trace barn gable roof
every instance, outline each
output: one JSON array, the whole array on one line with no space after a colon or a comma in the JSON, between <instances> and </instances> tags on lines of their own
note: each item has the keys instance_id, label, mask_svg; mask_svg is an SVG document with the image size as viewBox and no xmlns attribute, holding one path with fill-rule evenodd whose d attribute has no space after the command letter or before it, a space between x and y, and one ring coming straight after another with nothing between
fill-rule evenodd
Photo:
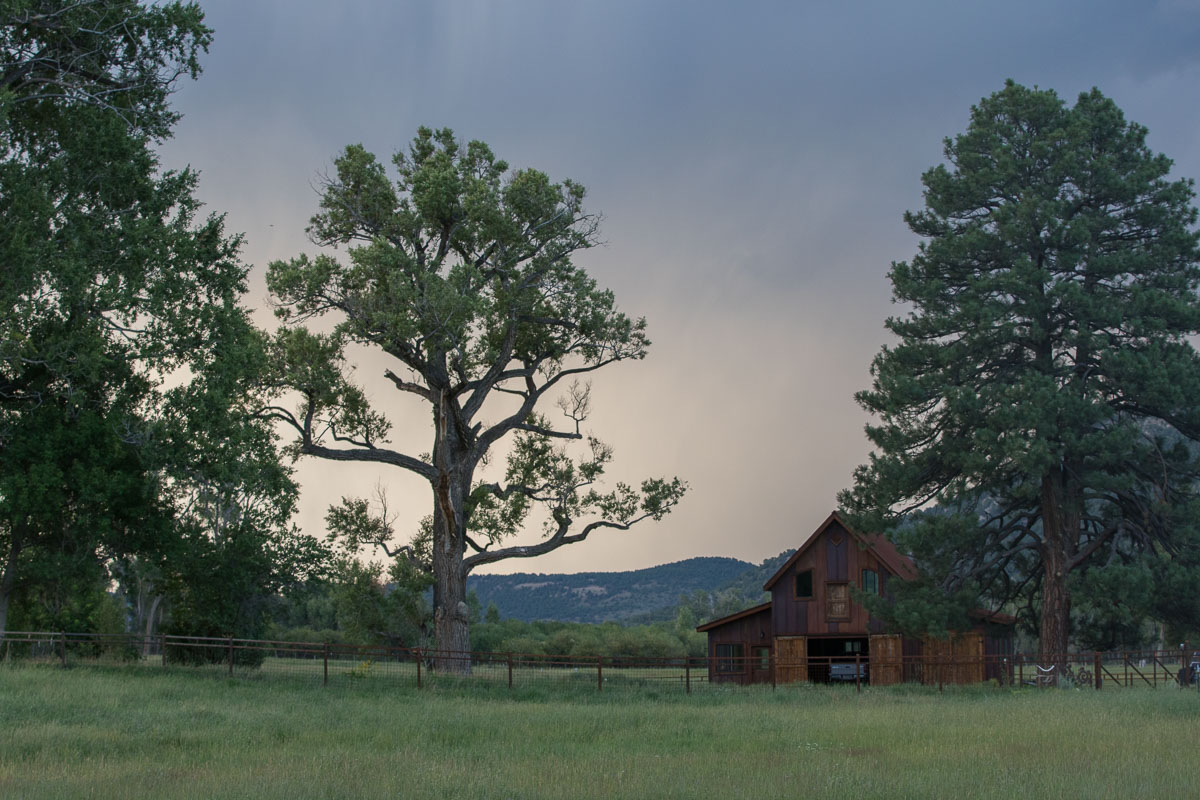
<instances>
[{"instance_id":1,"label":"barn gable roof","mask_svg":"<svg viewBox=\"0 0 1200 800\"><path fill-rule=\"evenodd\" d=\"M916 577L916 568L911 560L897 551L894 545L884 537L877 534L862 534L851 528L835 510L822 522L796 551L776 572L764 585L764 590L770 591L775 584L784 577L806 550L813 545L830 525L836 523L848 532L863 548L872 552L892 573L905 580L910 580Z\"/></svg>"},{"instance_id":2,"label":"barn gable roof","mask_svg":"<svg viewBox=\"0 0 1200 800\"><path fill-rule=\"evenodd\" d=\"M765 611L768 612L772 609L772 602L768 602L743 610L734 614L719 618L703 624L695 628L699 632L704 632L731 622L746 618Z\"/></svg>"}]
</instances>

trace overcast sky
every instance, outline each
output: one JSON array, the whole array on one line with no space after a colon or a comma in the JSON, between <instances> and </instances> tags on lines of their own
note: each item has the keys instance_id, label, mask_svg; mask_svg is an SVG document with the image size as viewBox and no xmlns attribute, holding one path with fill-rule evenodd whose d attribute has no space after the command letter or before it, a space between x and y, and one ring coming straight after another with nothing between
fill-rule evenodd
<instances>
[{"instance_id":1,"label":"overcast sky","mask_svg":"<svg viewBox=\"0 0 1200 800\"><path fill-rule=\"evenodd\" d=\"M888 265L911 257L917 245L901 214L921 206L920 174L942 159L942 138L964 131L971 104L1001 88L1005 79L1055 90L1069 101L1095 85L1150 131L1149 146L1175 159L1177 177L1200 176L1200 0L1149 2L665 2L601 0L594 2L360 2L356 0L200 0L216 38L199 81L181 86L174 103L185 116L163 152L164 165L201 171L201 198L247 239L243 256L252 267L250 301L270 327L262 276L269 261L317 251L302 232L317 205L316 182L346 144L361 142L387 163L421 125L452 127L463 139L481 139L515 167L532 167L588 186L588 208L603 213L603 246L578 258L631 316L646 316L653 345L647 360L607 368L594 376L592 430L617 450L610 477L634 482L647 475L679 475L692 489L674 515L626 533L604 533L539 559L501 562L492 571L562 572L635 569L703 554L757 561L798 544L828 513L869 451L854 393L870 385L869 361L889 339L882 322L891 312ZM379 480L407 525L431 511L428 488L398 470L301 461L303 528L322 536L324 509L342 495L370 494ZM428 411L390 393L379 378L383 362L362 359L357 376L397 422L396 445L415 453L430 450Z\"/></svg>"}]
</instances>

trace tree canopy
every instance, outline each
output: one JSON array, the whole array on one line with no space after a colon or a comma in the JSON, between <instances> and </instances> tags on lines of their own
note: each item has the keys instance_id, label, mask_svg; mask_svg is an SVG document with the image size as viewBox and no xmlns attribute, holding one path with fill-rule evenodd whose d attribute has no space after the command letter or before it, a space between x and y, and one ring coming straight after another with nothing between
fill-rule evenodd
<instances>
[{"instance_id":1,"label":"tree canopy","mask_svg":"<svg viewBox=\"0 0 1200 800\"><path fill-rule=\"evenodd\" d=\"M1067 650L1073 587L1087 603L1082 611L1115 619L1127 611L1113 608L1137 581L1165 593L1181 574L1200 577L1195 441L1200 434L1200 359L1188 338L1200 331L1200 265L1192 180L1170 180L1171 161L1145 146L1146 131L1097 90L1083 93L1070 108L1054 92L1009 84L972 108L968 130L944 143L946 161L923 174L925 208L904 217L922 241L914 259L891 265L894 300L910 309L885 323L899 341L882 349L872 364L873 386L856 397L878 420L866 428L876 451L840 499L866 529L884 529L916 557L925 581L911 589L918 624L940 627L969 601L1012 602L1039 616L1042 652L1061 653ZM1197 620L1200 609L1194 604L1168 613Z\"/></svg>"},{"instance_id":2,"label":"tree canopy","mask_svg":"<svg viewBox=\"0 0 1200 800\"><path fill-rule=\"evenodd\" d=\"M590 391L577 379L613 363L644 358L649 345L644 324L618 311L613 297L571 259L596 242L599 219L583 210L584 187L569 180L557 183L535 169L510 170L482 141L460 142L449 129L420 128L410 147L394 156L395 178L362 146L350 146L337 158L308 231L313 242L322 246L349 245L347 262L327 253L271 263L267 279L282 318L292 324L278 332L272 387L296 402L272 404L267 413L294 428L298 452L326 459L369 462L401 468L427 482L433 498L430 519L403 553L434 578L437 646L454 651L469 650L465 579L472 568L502 559L534 556L583 539L598 528L626 529L642 519L659 519L677 503L685 488L678 479L650 479L637 488L622 484L604 493L596 488L612 456L611 449L584 431ZM398 395L422 404L434 423L428 453L413 453L389 446L390 420L347 375L345 346L366 345L390 358L384 374ZM344 533L380 543L392 535L391 522L349 499L330 519ZM546 536L537 544L503 546L539 505L546 510ZM480 466L503 440L508 457L503 480L484 480ZM332 333L315 333L298 324L325 313L336 316ZM555 426L539 407L557 394L565 425ZM571 440L587 444L577 460L559 444Z\"/></svg>"},{"instance_id":3,"label":"tree canopy","mask_svg":"<svg viewBox=\"0 0 1200 800\"><path fill-rule=\"evenodd\" d=\"M255 360L266 354L241 302L247 270L238 259L239 238L225 233L220 215L200 218L194 171L162 171L154 149L178 118L167 102L177 78L199 74L198 58L212 39L198 5L180 2L143 6L132 0L0 0L0 264L0 527L0 632L4 631L10 597L45 587L45 576L101 575L111 560L135 554L183 564L181 547L205 520L199 509L219 495L241 494L268 473L277 476L264 503L276 509L255 521L256 530L284 531L279 514L289 514L295 491L285 470L270 472L263 465L275 458L269 428L242 405ZM222 452L227 443L251 441L254 447ZM208 579L199 568L188 581ZM246 507L235 516L246 523Z\"/></svg>"}]
</instances>

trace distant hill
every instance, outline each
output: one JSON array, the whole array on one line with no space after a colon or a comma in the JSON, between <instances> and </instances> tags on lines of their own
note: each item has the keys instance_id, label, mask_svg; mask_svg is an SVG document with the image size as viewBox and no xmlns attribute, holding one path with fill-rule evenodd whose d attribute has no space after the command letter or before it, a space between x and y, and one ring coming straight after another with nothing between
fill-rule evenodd
<instances>
[{"instance_id":1,"label":"distant hill","mask_svg":"<svg viewBox=\"0 0 1200 800\"><path fill-rule=\"evenodd\" d=\"M520 573L505 575L470 575L466 588L476 593L484 610L494 602L502 617L527 621L546 620L593 623L613 621L624 622L675 606L681 596L700 591L710 592L733 581L747 571L755 569L754 565L734 558L699 557L640 570L621 572L600 572L565 574Z\"/></svg>"},{"instance_id":2,"label":"distant hill","mask_svg":"<svg viewBox=\"0 0 1200 800\"><path fill-rule=\"evenodd\" d=\"M675 620L682 606L688 609L692 622L701 623L733 613L769 600L769 594L763 590L763 586L796 550L792 549L766 559L758 565L746 564L746 568L725 582L707 588L680 593L669 605L632 617L628 621L634 624L650 624Z\"/></svg>"}]
</instances>

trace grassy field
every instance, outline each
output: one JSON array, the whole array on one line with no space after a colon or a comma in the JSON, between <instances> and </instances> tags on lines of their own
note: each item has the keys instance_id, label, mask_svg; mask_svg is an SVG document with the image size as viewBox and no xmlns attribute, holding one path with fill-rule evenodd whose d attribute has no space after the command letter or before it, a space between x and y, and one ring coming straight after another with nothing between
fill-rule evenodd
<instances>
[{"instance_id":1,"label":"grassy field","mask_svg":"<svg viewBox=\"0 0 1200 800\"><path fill-rule=\"evenodd\" d=\"M855 693L852 686L711 690L689 696L665 690L605 692L549 687L425 690L360 681L323 689L309 681L231 679L181 670L0 666L0 797L495 798L893 797L1193 797L1200 786L1200 694L1168 689L1092 691L890 688Z\"/></svg>"}]
</instances>

